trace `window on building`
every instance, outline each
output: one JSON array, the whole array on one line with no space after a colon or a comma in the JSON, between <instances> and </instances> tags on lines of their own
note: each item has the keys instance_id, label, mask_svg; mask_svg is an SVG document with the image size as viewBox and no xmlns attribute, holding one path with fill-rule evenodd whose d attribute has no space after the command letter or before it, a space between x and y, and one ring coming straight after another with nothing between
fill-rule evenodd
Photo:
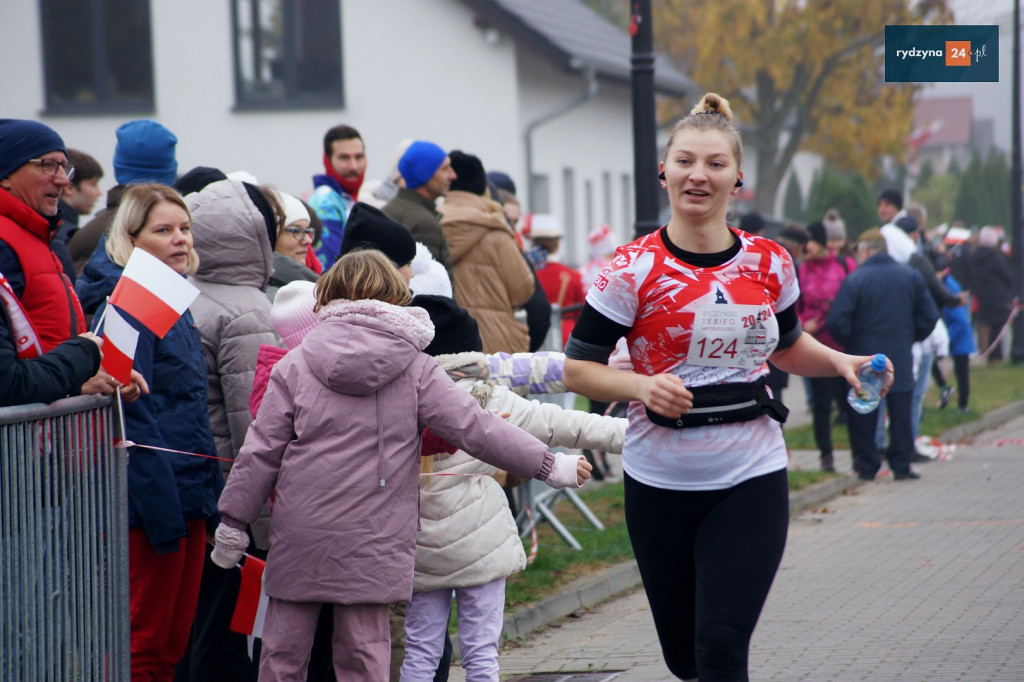
<instances>
[{"instance_id":1,"label":"window on building","mask_svg":"<svg viewBox=\"0 0 1024 682\"><path fill-rule=\"evenodd\" d=\"M596 227L594 216L593 203L594 199L593 192L593 181L587 178L583 183L584 187L584 193L585 229L588 233Z\"/></svg>"},{"instance_id":2,"label":"window on building","mask_svg":"<svg viewBox=\"0 0 1024 682\"><path fill-rule=\"evenodd\" d=\"M634 226L633 191L633 182L631 174L625 173L621 175L622 211L622 222L623 226L627 232L631 231Z\"/></svg>"},{"instance_id":3,"label":"window on building","mask_svg":"<svg viewBox=\"0 0 1024 682\"><path fill-rule=\"evenodd\" d=\"M612 180L610 172L606 171L602 173L603 212L603 222L609 226L613 225L612 212Z\"/></svg>"},{"instance_id":4,"label":"window on building","mask_svg":"<svg viewBox=\"0 0 1024 682\"><path fill-rule=\"evenodd\" d=\"M334 107L343 105L341 48L340 0L234 0L232 4L233 13L236 93L236 104L239 109Z\"/></svg>"},{"instance_id":5,"label":"window on building","mask_svg":"<svg viewBox=\"0 0 1024 682\"><path fill-rule=\"evenodd\" d=\"M530 211L536 213L550 213L550 180L547 174L534 173L532 183L531 202Z\"/></svg>"},{"instance_id":6,"label":"window on building","mask_svg":"<svg viewBox=\"0 0 1024 682\"><path fill-rule=\"evenodd\" d=\"M563 172L563 199L564 231L563 244L561 248L563 257L569 260L574 260L576 245L576 191L575 174L572 168L564 167Z\"/></svg>"},{"instance_id":7,"label":"window on building","mask_svg":"<svg viewBox=\"0 0 1024 682\"><path fill-rule=\"evenodd\" d=\"M132 113L151 112L154 108L154 97L149 0L41 0L40 5L43 45L46 103L48 113Z\"/></svg>"}]
</instances>

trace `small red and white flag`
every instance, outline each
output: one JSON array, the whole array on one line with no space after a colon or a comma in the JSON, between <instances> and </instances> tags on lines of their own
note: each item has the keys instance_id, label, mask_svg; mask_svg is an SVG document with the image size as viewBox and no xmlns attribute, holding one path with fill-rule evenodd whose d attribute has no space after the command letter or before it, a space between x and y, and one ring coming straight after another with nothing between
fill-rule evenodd
<instances>
[{"instance_id":1,"label":"small red and white flag","mask_svg":"<svg viewBox=\"0 0 1024 682\"><path fill-rule=\"evenodd\" d=\"M116 308L108 306L105 312L102 335L104 340L102 361L101 365L108 373L122 384L128 386L131 382L131 373L139 332L133 327L118 313Z\"/></svg>"},{"instance_id":2,"label":"small red and white flag","mask_svg":"<svg viewBox=\"0 0 1024 682\"><path fill-rule=\"evenodd\" d=\"M164 337L177 320L199 294L199 290L171 268L154 256L137 247L132 253L108 303L115 305L138 320L160 338Z\"/></svg>"},{"instance_id":3,"label":"small red and white flag","mask_svg":"<svg viewBox=\"0 0 1024 682\"><path fill-rule=\"evenodd\" d=\"M262 637L268 599L263 590L263 578L265 566L265 562L246 553L245 559L240 568L241 578L238 596L229 629L234 632L247 635L249 654L251 659L253 654L253 639Z\"/></svg>"}]
</instances>

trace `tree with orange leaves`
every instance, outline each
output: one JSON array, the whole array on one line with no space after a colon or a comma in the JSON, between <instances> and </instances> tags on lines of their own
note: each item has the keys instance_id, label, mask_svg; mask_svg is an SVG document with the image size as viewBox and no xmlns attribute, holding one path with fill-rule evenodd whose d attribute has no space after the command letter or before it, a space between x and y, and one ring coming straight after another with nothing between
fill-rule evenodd
<instances>
[{"instance_id":1,"label":"tree with orange leaves","mask_svg":"<svg viewBox=\"0 0 1024 682\"><path fill-rule=\"evenodd\" d=\"M756 155L756 210L772 214L780 186L797 150L814 151L838 168L858 171L870 178L878 175L878 158L889 155L902 160L912 122L912 97L917 85L884 82L884 26L898 24L944 24L954 20L946 0L830 0L826 3L807 0L662 0L652 4L655 37L659 51L667 53L703 88L729 98L742 129L750 130L745 146ZM677 104L679 110L665 113L674 116L685 113L687 107Z\"/></svg>"}]
</instances>

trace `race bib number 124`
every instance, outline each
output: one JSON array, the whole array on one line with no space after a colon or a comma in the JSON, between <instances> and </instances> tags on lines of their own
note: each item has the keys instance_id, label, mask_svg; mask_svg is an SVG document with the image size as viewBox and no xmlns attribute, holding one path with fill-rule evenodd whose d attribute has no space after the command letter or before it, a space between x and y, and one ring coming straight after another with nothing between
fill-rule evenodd
<instances>
[{"instance_id":1,"label":"race bib number 124","mask_svg":"<svg viewBox=\"0 0 1024 682\"><path fill-rule=\"evenodd\" d=\"M778 323L771 309L764 306L735 304L708 304L698 308L694 320L687 359L688 364L708 366L739 367L750 369L756 368L765 362L778 343Z\"/></svg>"}]
</instances>

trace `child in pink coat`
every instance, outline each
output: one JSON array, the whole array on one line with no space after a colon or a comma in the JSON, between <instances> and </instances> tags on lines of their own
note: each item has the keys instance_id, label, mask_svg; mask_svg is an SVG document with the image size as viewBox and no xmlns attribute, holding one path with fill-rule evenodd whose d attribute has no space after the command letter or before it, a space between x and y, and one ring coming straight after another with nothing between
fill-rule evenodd
<instances>
[{"instance_id":1,"label":"child in pink coat","mask_svg":"<svg viewBox=\"0 0 1024 682\"><path fill-rule=\"evenodd\" d=\"M223 567L235 566L248 543L244 527L253 520L273 487L276 492L264 586L269 599L260 665L260 680L303 680L316 620L323 603L334 604L334 666L338 679L387 680L390 654L387 604L411 599L416 536L420 437L426 425L443 438L501 468L558 487L583 485L591 469L582 457L549 453L544 444L484 409L467 393L459 389L423 350L433 337L433 326L423 309L402 307L411 299L406 283L392 263L380 252L367 250L345 254L317 284L317 304L321 323L274 367L263 403L248 433L218 504L223 520L217 531L213 560Z\"/></svg>"}]
</instances>

